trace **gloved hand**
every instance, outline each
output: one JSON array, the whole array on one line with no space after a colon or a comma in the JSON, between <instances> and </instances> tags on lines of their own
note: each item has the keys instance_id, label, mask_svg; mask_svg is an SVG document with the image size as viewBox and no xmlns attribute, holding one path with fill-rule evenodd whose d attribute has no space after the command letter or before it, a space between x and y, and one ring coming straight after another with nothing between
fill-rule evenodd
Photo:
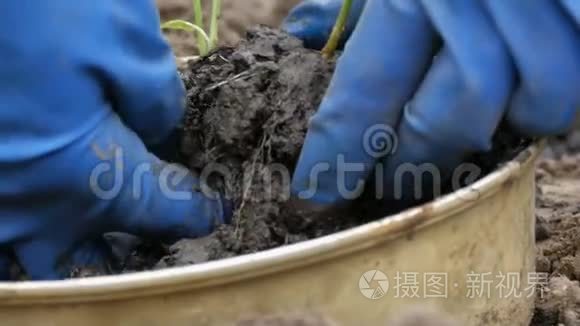
<instances>
[{"instance_id":1,"label":"gloved hand","mask_svg":"<svg viewBox=\"0 0 580 326\"><path fill-rule=\"evenodd\" d=\"M205 236L213 230L214 226L228 221L231 214L228 203L219 196L201 192L199 181L183 167L162 161L148 150L163 143L172 132L184 114L184 89L177 74L174 58L160 31L158 14L153 0L107 0L91 1L57 0L48 1L22 0L0 2L0 29L11 32L0 35L0 102L5 107L0 112L0 246L3 255L0 259L1 275L5 277L9 257L15 256L32 280L64 278L78 266L101 270L107 267L109 252L102 239L103 233L117 231L163 239Z\"/></svg>"},{"instance_id":2,"label":"gloved hand","mask_svg":"<svg viewBox=\"0 0 580 326\"><path fill-rule=\"evenodd\" d=\"M504 0L368 0L340 59L328 92L311 124L293 181L294 196L320 207L330 207L357 197L365 180L382 199L417 199L430 193L436 195L441 183L453 176L461 162L470 154L490 150L492 137L504 116L513 129L526 136L541 136L561 133L570 127L580 106L580 2L575 0L544 0L526 1ZM342 0L306 0L294 10L283 26L287 31L319 47L325 42L341 4ZM434 190L417 187L435 186Z\"/></svg>"}]
</instances>

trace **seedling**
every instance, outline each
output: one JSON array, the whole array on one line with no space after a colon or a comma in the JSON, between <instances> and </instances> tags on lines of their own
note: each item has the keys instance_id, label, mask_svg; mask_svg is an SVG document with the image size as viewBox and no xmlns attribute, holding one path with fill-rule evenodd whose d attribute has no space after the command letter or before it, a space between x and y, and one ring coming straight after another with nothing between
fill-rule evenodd
<instances>
[{"instance_id":1,"label":"seedling","mask_svg":"<svg viewBox=\"0 0 580 326\"><path fill-rule=\"evenodd\" d=\"M212 9L210 21L209 33L204 30L203 14L201 0L193 0L193 9L194 13L193 22L189 22L184 20L173 20L163 23L161 27L162 29L183 30L196 34L196 38L198 46L199 53L201 56L205 56L217 46L218 40L218 31L219 27L218 20L221 13L221 0L212 0Z\"/></svg>"},{"instance_id":2,"label":"seedling","mask_svg":"<svg viewBox=\"0 0 580 326\"><path fill-rule=\"evenodd\" d=\"M349 16L350 11L352 7L353 0L344 0L338 17L331 34L325 46L322 50L322 54L327 60L333 57L342 36L346 28L346 24Z\"/></svg>"}]
</instances>

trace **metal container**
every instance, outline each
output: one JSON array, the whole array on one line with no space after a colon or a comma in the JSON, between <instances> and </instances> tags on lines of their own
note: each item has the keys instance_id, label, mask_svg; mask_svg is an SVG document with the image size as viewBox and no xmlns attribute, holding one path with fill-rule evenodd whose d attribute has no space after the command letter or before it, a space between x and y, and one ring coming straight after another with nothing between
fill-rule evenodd
<instances>
[{"instance_id":1,"label":"metal container","mask_svg":"<svg viewBox=\"0 0 580 326\"><path fill-rule=\"evenodd\" d=\"M339 325L382 325L408 307L419 305L429 306L451 316L464 325L529 325L534 305L534 284L539 282L535 273L534 208L535 182L534 163L542 146L532 146L515 159L473 185L433 202L375 222L319 239L241 257L187 267L119 276L49 282L0 283L0 325L164 325L236 325L240 320L262 315L324 315Z\"/></svg>"}]
</instances>

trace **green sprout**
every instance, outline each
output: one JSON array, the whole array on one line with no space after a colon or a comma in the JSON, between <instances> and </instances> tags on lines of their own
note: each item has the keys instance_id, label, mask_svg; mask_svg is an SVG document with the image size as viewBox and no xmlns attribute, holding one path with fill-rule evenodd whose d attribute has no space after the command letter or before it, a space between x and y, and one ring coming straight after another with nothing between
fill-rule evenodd
<instances>
[{"instance_id":1,"label":"green sprout","mask_svg":"<svg viewBox=\"0 0 580 326\"><path fill-rule=\"evenodd\" d=\"M200 56L205 56L217 46L218 40L218 31L219 27L218 20L221 13L221 0L212 0L212 9L209 34L204 29L203 14L201 0L193 0L193 10L194 12L193 23L183 20L173 20L165 22L161 26L162 29L183 30L196 34L196 39Z\"/></svg>"},{"instance_id":2,"label":"green sprout","mask_svg":"<svg viewBox=\"0 0 580 326\"><path fill-rule=\"evenodd\" d=\"M352 6L353 0L344 0L343 4L341 8L340 12L331 34L325 46L322 50L322 54L327 60L333 57L336 50L340 41L342 35L346 29L346 25L350 11Z\"/></svg>"}]
</instances>

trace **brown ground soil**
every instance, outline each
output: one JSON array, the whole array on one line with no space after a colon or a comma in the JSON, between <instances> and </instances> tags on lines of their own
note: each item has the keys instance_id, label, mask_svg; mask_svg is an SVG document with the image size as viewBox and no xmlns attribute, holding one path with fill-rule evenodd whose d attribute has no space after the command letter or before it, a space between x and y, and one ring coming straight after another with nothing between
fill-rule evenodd
<instances>
[{"instance_id":1,"label":"brown ground soil","mask_svg":"<svg viewBox=\"0 0 580 326\"><path fill-rule=\"evenodd\" d=\"M580 281L580 154L573 154L572 150L576 145L574 140L580 133L576 132L565 142L560 142L552 146L547 153L547 157L538 164L537 235L538 244L537 271L550 274L550 282L543 297L538 299L536 316L532 325L539 326L557 325L560 323L567 326L580 325L580 289L578 281ZM566 155L561 151L555 159L552 154L562 146L568 148Z\"/></svg>"}]
</instances>

